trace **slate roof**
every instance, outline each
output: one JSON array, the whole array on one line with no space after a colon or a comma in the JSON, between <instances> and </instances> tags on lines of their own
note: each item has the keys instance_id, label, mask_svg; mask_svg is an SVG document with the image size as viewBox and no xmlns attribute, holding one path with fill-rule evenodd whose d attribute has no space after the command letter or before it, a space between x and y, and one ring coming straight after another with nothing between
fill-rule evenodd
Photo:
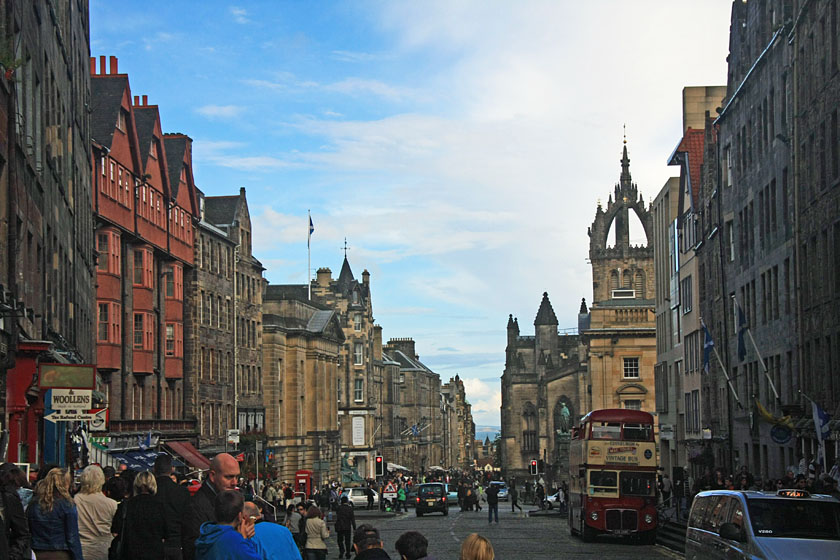
<instances>
[{"instance_id":1,"label":"slate roof","mask_svg":"<svg viewBox=\"0 0 840 560\"><path fill-rule=\"evenodd\" d=\"M343 289L351 285L354 280L355 280L346 255L345 256L338 280L338 285Z\"/></svg>"},{"instance_id":2,"label":"slate roof","mask_svg":"<svg viewBox=\"0 0 840 560\"><path fill-rule=\"evenodd\" d=\"M205 198L205 219L210 223L217 225L227 225L232 224L235 220L240 197L237 195L229 196L217 196Z\"/></svg>"},{"instance_id":3,"label":"slate roof","mask_svg":"<svg viewBox=\"0 0 840 560\"><path fill-rule=\"evenodd\" d=\"M108 77L91 77L91 101L92 105L91 120L91 131L93 139L104 147L110 149L112 144L114 132L116 127L118 114L124 92L128 84L127 76L112 76Z\"/></svg>"},{"instance_id":4,"label":"slate roof","mask_svg":"<svg viewBox=\"0 0 840 560\"><path fill-rule=\"evenodd\" d=\"M138 138L141 161L144 170L146 170L146 166L149 155L155 124L158 119L159 115L157 107L149 107L145 108L135 107L133 110Z\"/></svg>"},{"instance_id":5,"label":"slate roof","mask_svg":"<svg viewBox=\"0 0 840 560\"><path fill-rule=\"evenodd\" d=\"M166 154L166 161L169 174L170 192L170 196L173 200L177 197L180 184L180 176L187 144L187 137L164 135L164 147ZM216 223L209 220L212 223Z\"/></svg>"},{"instance_id":6,"label":"slate roof","mask_svg":"<svg viewBox=\"0 0 840 560\"><path fill-rule=\"evenodd\" d=\"M323 332L331 319L334 316L335 312L331 310L323 310L319 311L316 311L309 320L306 328L311 332Z\"/></svg>"},{"instance_id":7,"label":"slate roof","mask_svg":"<svg viewBox=\"0 0 840 560\"><path fill-rule=\"evenodd\" d=\"M548 297L547 292L544 292L540 307L534 322L535 326L540 325L558 325L558 321Z\"/></svg>"},{"instance_id":8,"label":"slate roof","mask_svg":"<svg viewBox=\"0 0 840 560\"><path fill-rule=\"evenodd\" d=\"M400 369L416 370L423 371L430 373L434 373L432 371L418 360L409 357L399 350L394 350L392 355L390 355L391 359L400 364Z\"/></svg>"}]
</instances>

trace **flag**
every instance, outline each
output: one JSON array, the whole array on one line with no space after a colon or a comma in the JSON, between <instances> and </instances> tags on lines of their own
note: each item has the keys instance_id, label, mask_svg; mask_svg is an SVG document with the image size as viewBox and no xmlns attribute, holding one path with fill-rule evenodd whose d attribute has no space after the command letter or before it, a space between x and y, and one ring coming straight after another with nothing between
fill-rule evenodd
<instances>
[{"instance_id":1,"label":"flag","mask_svg":"<svg viewBox=\"0 0 840 560\"><path fill-rule=\"evenodd\" d=\"M737 322L738 344L738 357L740 361L744 361L746 354L745 336L747 328L747 321L742 309L736 299L735 303L737 312Z\"/></svg>"},{"instance_id":2,"label":"flag","mask_svg":"<svg viewBox=\"0 0 840 560\"><path fill-rule=\"evenodd\" d=\"M762 419L771 424L784 426L790 429L794 429L794 425L790 416L789 415L780 417L775 416L764 407L758 399L755 399L755 402L757 410Z\"/></svg>"},{"instance_id":3,"label":"flag","mask_svg":"<svg viewBox=\"0 0 840 560\"><path fill-rule=\"evenodd\" d=\"M815 402L811 400L812 408L812 414L815 424L815 429L819 445L819 453L818 462L821 462L825 468L825 445L824 443L830 432L829 424L830 418L828 414Z\"/></svg>"},{"instance_id":4,"label":"flag","mask_svg":"<svg viewBox=\"0 0 840 560\"><path fill-rule=\"evenodd\" d=\"M138 447L142 450L149 449L152 445L152 434L150 430L147 435L138 435Z\"/></svg>"},{"instance_id":5,"label":"flag","mask_svg":"<svg viewBox=\"0 0 840 560\"><path fill-rule=\"evenodd\" d=\"M314 225L310 214L309 218L308 239L308 246L310 245L311 237L314 232Z\"/></svg>"},{"instance_id":6,"label":"flag","mask_svg":"<svg viewBox=\"0 0 840 560\"><path fill-rule=\"evenodd\" d=\"M412 435L417 436L419 435L419 430L416 424L414 425L412 425L411 429Z\"/></svg>"},{"instance_id":7,"label":"flag","mask_svg":"<svg viewBox=\"0 0 840 560\"><path fill-rule=\"evenodd\" d=\"M234 456L235 460L239 462L244 462L245 458L244 452L243 452L236 455Z\"/></svg>"},{"instance_id":8,"label":"flag","mask_svg":"<svg viewBox=\"0 0 840 560\"><path fill-rule=\"evenodd\" d=\"M703 349L703 369L706 374L708 374L710 370L710 360L711 354L714 348L714 342L712 337L706 326L702 324L705 338Z\"/></svg>"}]
</instances>

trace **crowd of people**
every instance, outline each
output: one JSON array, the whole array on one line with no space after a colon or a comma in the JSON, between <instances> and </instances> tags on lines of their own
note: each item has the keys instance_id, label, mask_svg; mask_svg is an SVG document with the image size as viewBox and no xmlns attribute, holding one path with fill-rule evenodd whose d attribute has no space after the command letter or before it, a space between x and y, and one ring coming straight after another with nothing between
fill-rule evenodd
<instances>
[{"instance_id":1,"label":"crowd of people","mask_svg":"<svg viewBox=\"0 0 840 560\"><path fill-rule=\"evenodd\" d=\"M157 456L153 469L141 472L89 464L75 480L70 470L49 464L39 469L32 482L18 466L10 463L0 465L0 559L21 560L172 560L257 559L324 560L327 554L328 514L334 518L340 558L374 559L390 557L383 549L378 530L367 523L357 526L354 511L337 483L328 484L303 499L289 485L270 480L263 488L241 481L239 464L230 454L222 453L212 459L205 480L192 495L183 478L174 474L172 457L164 453ZM408 531L394 544L402 560L428 559L426 537L415 531ZM474 533L465 539L461 551L462 560L494 560L491 542ZM405 506L405 494L416 481L398 476L395 508ZM266 521L261 503L269 503L285 514L272 513ZM462 506L467 508L473 499L466 483ZM478 485L476 494L485 495ZM373 491L373 480L366 486Z\"/></svg>"}]
</instances>

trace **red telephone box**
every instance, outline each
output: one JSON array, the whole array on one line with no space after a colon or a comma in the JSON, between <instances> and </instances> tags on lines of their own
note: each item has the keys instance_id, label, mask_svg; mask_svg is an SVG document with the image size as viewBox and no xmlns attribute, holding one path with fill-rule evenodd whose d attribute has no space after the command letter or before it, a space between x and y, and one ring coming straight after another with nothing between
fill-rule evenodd
<instances>
[{"instance_id":1,"label":"red telephone box","mask_svg":"<svg viewBox=\"0 0 840 560\"><path fill-rule=\"evenodd\" d=\"M309 470L300 470L295 473L294 491L296 495L302 493L308 498L311 495L313 483L313 471Z\"/></svg>"}]
</instances>

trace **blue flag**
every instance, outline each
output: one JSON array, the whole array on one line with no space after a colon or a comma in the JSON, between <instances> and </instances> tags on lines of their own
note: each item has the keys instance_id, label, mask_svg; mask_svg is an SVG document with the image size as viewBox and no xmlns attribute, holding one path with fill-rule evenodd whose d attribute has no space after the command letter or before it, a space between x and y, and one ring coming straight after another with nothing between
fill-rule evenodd
<instances>
[{"instance_id":1,"label":"blue flag","mask_svg":"<svg viewBox=\"0 0 840 560\"><path fill-rule=\"evenodd\" d=\"M706 326L702 325L703 326L704 336L705 336L703 350L703 368L704 372L708 374L710 369L710 357L714 347L714 342L712 337Z\"/></svg>"},{"instance_id":2,"label":"blue flag","mask_svg":"<svg viewBox=\"0 0 840 560\"><path fill-rule=\"evenodd\" d=\"M819 446L818 453L818 460L817 462L822 464L825 469L826 464L825 461L825 441L830 433L830 426L829 428L830 416L815 402L811 400L812 408L812 414L815 425L815 429Z\"/></svg>"},{"instance_id":3,"label":"blue flag","mask_svg":"<svg viewBox=\"0 0 840 560\"><path fill-rule=\"evenodd\" d=\"M419 435L419 430L416 424L414 425L411 426L412 435L417 436Z\"/></svg>"},{"instance_id":4,"label":"blue flag","mask_svg":"<svg viewBox=\"0 0 840 560\"><path fill-rule=\"evenodd\" d=\"M746 354L745 335L747 328L747 321L742 309L736 300L737 317L738 353L738 357L740 361L744 361Z\"/></svg>"},{"instance_id":5,"label":"blue flag","mask_svg":"<svg viewBox=\"0 0 840 560\"><path fill-rule=\"evenodd\" d=\"M308 239L308 247L310 244L311 236L314 232L314 225L311 216L309 216L309 220Z\"/></svg>"}]
</instances>

